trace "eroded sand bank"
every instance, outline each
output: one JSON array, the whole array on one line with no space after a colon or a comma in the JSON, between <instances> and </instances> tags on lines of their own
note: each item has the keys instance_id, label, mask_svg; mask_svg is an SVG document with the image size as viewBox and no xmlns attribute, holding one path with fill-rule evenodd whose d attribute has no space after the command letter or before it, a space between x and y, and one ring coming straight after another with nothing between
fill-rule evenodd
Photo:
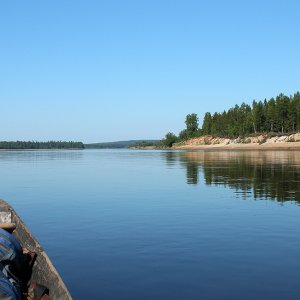
<instances>
[{"instance_id":1,"label":"eroded sand bank","mask_svg":"<svg viewBox=\"0 0 300 300\"><path fill-rule=\"evenodd\" d=\"M209 136L205 136L197 138L191 139L183 143L174 144L172 149L202 150L300 150L300 132L295 134L270 137L263 135L252 137L232 139L216 137Z\"/></svg>"}]
</instances>

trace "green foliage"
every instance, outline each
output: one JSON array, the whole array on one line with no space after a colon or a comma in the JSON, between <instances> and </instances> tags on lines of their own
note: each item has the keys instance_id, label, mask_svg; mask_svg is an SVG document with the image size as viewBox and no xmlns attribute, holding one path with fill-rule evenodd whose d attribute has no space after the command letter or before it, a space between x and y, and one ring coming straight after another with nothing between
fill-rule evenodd
<instances>
[{"instance_id":1,"label":"green foliage","mask_svg":"<svg viewBox=\"0 0 300 300\"><path fill-rule=\"evenodd\" d=\"M177 136L173 133L170 132L166 134L164 139L161 142L162 146L165 147L172 147L173 144L178 141L178 140Z\"/></svg>"},{"instance_id":2,"label":"green foliage","mask_svg":"<svg viewBox=\"0 0 300 300\"><path fill-rule=\"evenodd\" d=\"M124 148L137 147L141 144L142 144L141 147L150 145L154 145L158 143L160 141L156 140L129 140L125 141L121 141L109 142L98 143L86 144L84 145L86 149L115 149Z\"/></svg>"},{"instance_id":3,"label":"green foliage","mask_svg":"<svg viewBox=\"0 0 300 300\"><path fill-rule=\"evenodd\" d=\"M274 98L272 98L267 102L266 117L266 130L272 132L274 131L277 126L276 123L277 119L276 118L276 104Z\"/></svg>"},{"instance_id":4,"label":"green foliage","mask_svg":"<svg viewBox=\"0 0 300 300\"><path fill-rule=\"evenodd\" d=\"M189 137L187 129L182 130L179 134L179 140L183 141L188 140Z\"/></svg>"},{"instance_id":5,"label":"green foliage","mask_svg":"<svg viewBox=\"0 0 300 300\"><path fill-rule=\"evenodd\" d=\"M278 125L277 130L283 132L281 133L287 132L288 122L288 113L290 102L290 98L282 94L281 94L276 97L276 112L278 123L277 122Z\"/></svg>"},{"instance_id":6,"label":"green foliage","mask_svg":"<svg viewBox=\"0 0 300 300\"><path fill-rule=\"evenodd\" d=\"M295 96L293 98L295 102L296 110L296 116L297 114L296 121L296 130L299 131L300 129L300 94L298 91L297 93L293 95Z\"/></svg>"},{"instance_id":7,"label":"green foliage","mask_svg":"<svg viewBox=\"0 0 300 300\"><path fill-rule=\"evenodd\" d=\"M159 141L150 141L144 140L146 141L137 142L136 144L128 146L130 147L128 148L133 147L141 148L148 147L157 147L159 143L157 142Z\"/></svg>"},{"instance_id":8,"label":"green foliage","mask_svg":"<svg viewBox=\"0 0 300 300\"><path fill-rule=\"evenodd\" d=\"M46 142L28 141L0 141L0 149L14 149L18 150L25 149L36 149L34 150L43 149L83 149L85 145L81 142L77 142L71 141L68 142L64 141L50 141Z\"/></svg>"},{"instance_id":9,"label":"green foliage","mask_svg":"<svg viewBox=\"0 0 300 300\"><path fill-rule=\"evenodd\" d=\"M208 112L207 112L204 117L202 128L203 134L206 135L210 135L211 133L212 121L212 117L210 113Z\"/></svg>"},{"instance_id":10,"label":"green foliage","mask_svg":"<svg viewBox=\"0 0 300 300\"><path fill-rule=\"evenodd\" d=\"M193 113L192 114L188 114L186 117L185 123L186 125L186 129L189 137L191 137L195 136L198 130L199 122L197 114Z\"/></svg>"},{"instance_id":11,"label":"green foliage","mask_svg":"<svg viewBox=\"0 0 300 300\"><path fill-rule=\"evenodd\" d=\"M216 136L233 138L240 137L244 137L253 134L276 132L276 134L290 133L300 129L300 93L298 92L292 96L288 97L282 94L278 95L275 101L273 97L270 100L258 101L253 100L252 107L242 102L241 106L236 105L228 110L221 113L215 112L212 116L209 112L205 114L202 127L202 134L208 134Z\"/></svg>"},{"instance_id":12,"label":"green foliage","mask_svg":"<svg viewBox=\"0 0 300 300\"><path fill-rule=\"evenodd\" d=\"M244 103L235 106L221 113L216 112L212 114L208 111L204 117L201 130L198 127L198 116L194 113L187 115L185 120L186 128L180 132L177 141L185 141L192 138L204 135L209 135L222 137L235 138L239 137L243 138L252 135L256 135L262 133L268 134L269 133L277 135L291 133L300 130L300 93L298 92L289 97L283 94L279 94L276 99L272 98L269 100L259 101L253 100L252 107ZM177 136L174 135L164 139L162 144L174 144L172 142L168 143L169 139L171 141Z\"/></svg>"}]
</instances>

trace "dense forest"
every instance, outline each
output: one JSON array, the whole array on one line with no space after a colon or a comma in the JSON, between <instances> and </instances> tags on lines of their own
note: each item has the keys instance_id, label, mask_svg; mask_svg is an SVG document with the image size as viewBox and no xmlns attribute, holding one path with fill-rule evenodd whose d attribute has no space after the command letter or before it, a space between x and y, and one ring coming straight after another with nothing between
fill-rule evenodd
<instances>
[{"instance_id":1,"label":"dense forest","mask_svg":"<svg viewBox=\"0 0 300 300\"><path fill-rule=\"evenodd\" d=\"M262 101L253 101L251 106L247 104L236 105L226 111L213 113L207 112L204 117L202 127L199 129L199 124L198 117L195 113L187 115L185 120L186 128L180 132L178 136L170 132L166 134L165 138L161 142L163 146L171 147L173 143L191 138L198 137L204 135L209 135L232 138L248 136L252 134L269 133L276 133L280 134L289 133L300 131L300 93L298 92L289 97L283 94L279 94L276 98L266 99Z\"/></svg>"},{"instance_id":2,"label":"dense forest","mask_svg":"<svg viewBox=\"0 0 300 300\"><path fill-rule=\"evenodd\" d=\"M50 141L46 142L28 141L0 141L0 149L83 149L85 145L81 142L77 142L69 141L68 142L64 141Z\"/></svg>"}]
</instances>

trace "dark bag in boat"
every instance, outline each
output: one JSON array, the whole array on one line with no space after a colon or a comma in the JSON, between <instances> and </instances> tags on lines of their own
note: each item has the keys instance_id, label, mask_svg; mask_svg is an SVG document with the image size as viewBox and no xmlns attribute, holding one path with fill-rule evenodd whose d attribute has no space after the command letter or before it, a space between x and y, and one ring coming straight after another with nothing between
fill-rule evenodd
<instances>
[{"instance_id":1,"label":"dark bag in boat","mask_svg":"<svg viewBox=\"0 0 300 300\"><path fill-rule=\"evenodd\" d=\"M19 288L14 284L1 272L0 273L0 299L5 300L21 300L21 292Z\"/></svg>"},{"instance_id":2,"label":"dark bag in boat","mask_svg":"<svg viewBox=\"0 0 300 300\"><path fill-rule=\"evenodd\" d=\"M0 228L0 299L11 300L17 300L21 299L21 280L20 280L22 265L23 267L24 257L21 245L16 238L5 230Z\"/></svg>"}]
</instances>

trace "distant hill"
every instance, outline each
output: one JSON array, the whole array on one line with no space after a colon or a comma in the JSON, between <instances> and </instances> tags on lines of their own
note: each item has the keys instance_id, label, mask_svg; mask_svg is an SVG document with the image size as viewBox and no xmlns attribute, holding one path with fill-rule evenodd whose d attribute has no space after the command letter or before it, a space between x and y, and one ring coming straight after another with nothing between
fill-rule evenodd
<instances>
[{"instance_id":1,"label":"distant hill","mask_svg":"<svg viewBox=\"0 0 300 300\"><path fill-rule=\"evenodd\" d=\"M158 142L158 140L130 140L128 141L122 141L110 142L98 143L84 144L85 148L88 149L106 149L125 148L131 147L133 146L143 144L154 144Z\"/></svg>"}]
</instances>

